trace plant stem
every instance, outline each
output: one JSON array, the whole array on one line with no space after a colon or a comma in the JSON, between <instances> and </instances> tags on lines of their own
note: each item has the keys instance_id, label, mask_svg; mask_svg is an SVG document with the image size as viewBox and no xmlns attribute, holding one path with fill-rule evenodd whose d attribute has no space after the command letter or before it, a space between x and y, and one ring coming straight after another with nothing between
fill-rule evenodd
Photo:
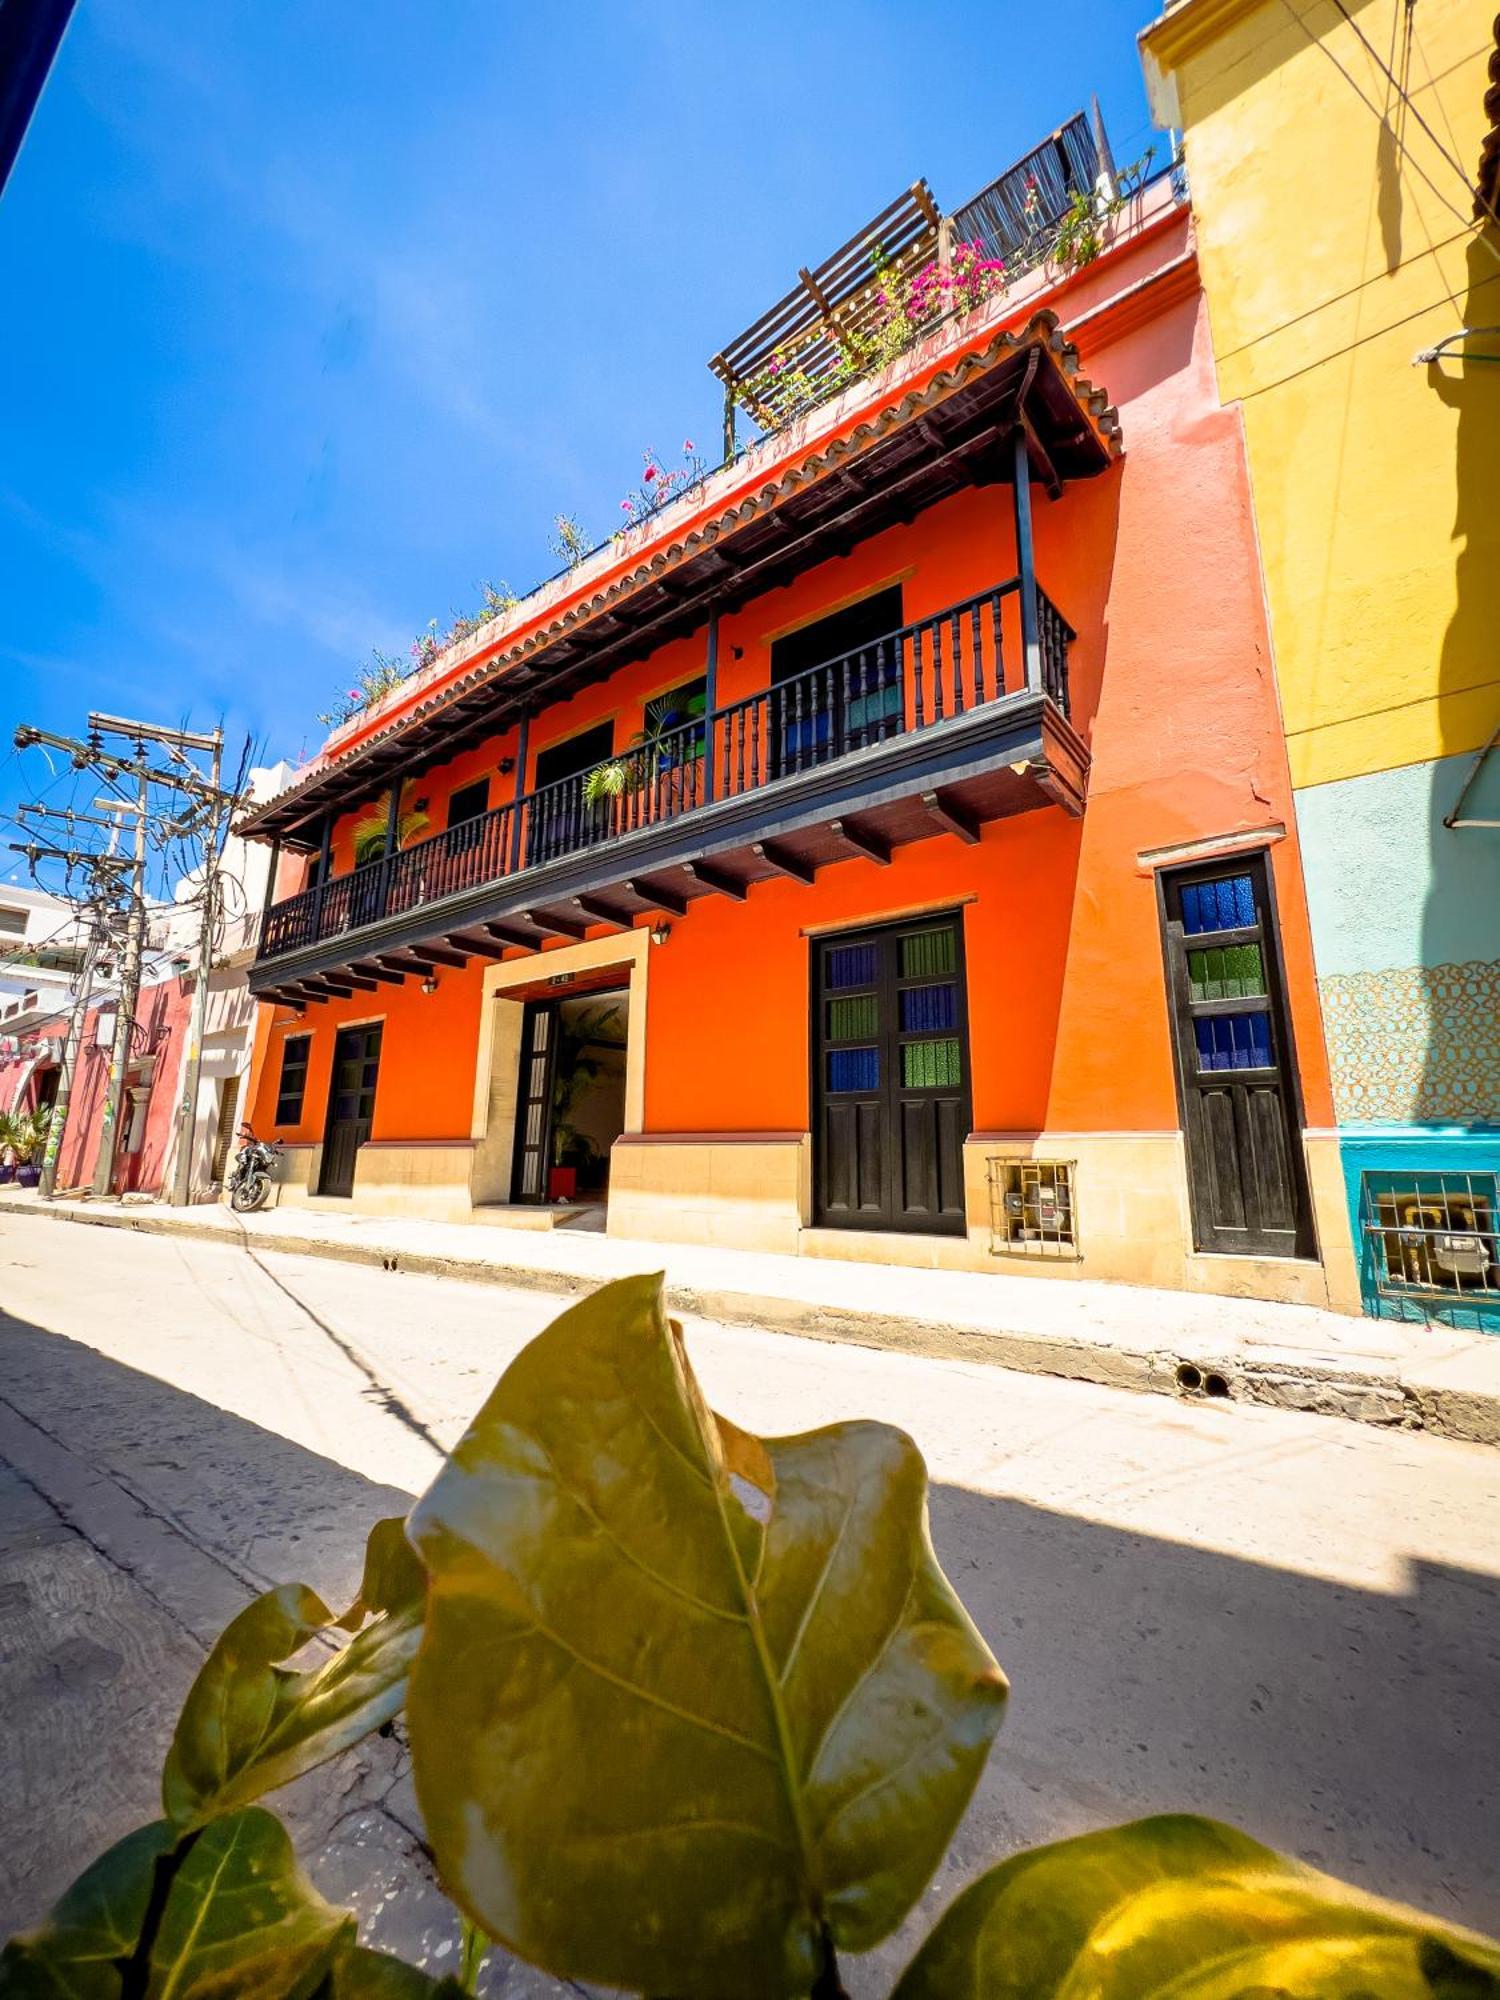
<instances>
[{"instance_id":1,"label":"plant stem","mask_svg":"<svg viewBox=\"0 0 1500 2000\"><path fill-rule=\"evenodd\" d=\"M169 1852L157 1856L147 1905L133 1950L120 1966L120 2000L145 2000L151 1978L152 1956L174 1880L203 1829L199 1828L188 1834Z\"/></svg>"},{"instance_id":2,"label":"plant stem","mask_svg":"<svg viewBox=\"0 0 1500 2000\"><path fill-rule=\"evenodd\" d=\"M813 1987L810 2000L850 2000L842 1983L831 1933L825 1928L822 1934L823 1964Z\"/></svg>"}]
</instances>

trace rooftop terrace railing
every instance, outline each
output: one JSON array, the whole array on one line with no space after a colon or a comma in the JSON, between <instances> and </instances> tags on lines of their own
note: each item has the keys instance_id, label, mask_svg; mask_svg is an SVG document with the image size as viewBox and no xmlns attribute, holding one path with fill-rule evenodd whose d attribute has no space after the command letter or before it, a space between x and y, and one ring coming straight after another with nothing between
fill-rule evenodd
<instances>
[{"instance_id":1,"label":"rooftop terrace railing","mask_svg":"<svg viewBox=\"0 0 1500 2000\"><path fill-rule=\"evenodd\" d=\"M1024 660L1006 641L1006 607L1022 590L1015 577L613 756L589 771L573 774L274 905L265 913L258 956L263 961L324 943L463 892L496 883L695 812L713 802L758 791L1027 690ZM1064 716L1069 713L1068 648L1075 633L1042 590L1037 590L1037 642L1041 689Z\"/></svg>"}]
</instances>

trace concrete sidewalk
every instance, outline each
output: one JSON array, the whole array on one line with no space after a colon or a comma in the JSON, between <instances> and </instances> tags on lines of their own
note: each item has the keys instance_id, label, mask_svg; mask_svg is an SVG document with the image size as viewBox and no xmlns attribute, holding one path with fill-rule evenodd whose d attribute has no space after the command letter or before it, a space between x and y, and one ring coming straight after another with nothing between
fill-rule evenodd
<instances>
[{"instance_id":1,"label":"concrete sidewalk","mask_svg":"<svg viewBox=\"0 0 1500 2000\"><path fill-rule=\"evenodd\" d=\"M8 1190L0 1200L0 1214L43 1215L61 1222L244 1243L259 1250L318 1255L391 1269L572 1294L619 1275L664 1267L672 1310L715 1320L1175 1395L1215 1395L1500 1445L1500 1339L1450 1329L1349 1317L1309 1307L1089 1281L932 1270L628 1240L568 1229L541 1230L297 1210L238 1217L221 1205L175 1208L149 1203L41 1203L34 1194Z\"/></svg>"}]
</instances>

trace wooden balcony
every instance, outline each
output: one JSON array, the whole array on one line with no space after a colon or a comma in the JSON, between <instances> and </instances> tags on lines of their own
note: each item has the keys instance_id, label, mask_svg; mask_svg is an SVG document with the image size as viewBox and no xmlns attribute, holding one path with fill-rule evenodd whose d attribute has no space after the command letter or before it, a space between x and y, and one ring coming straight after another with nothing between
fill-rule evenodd
<instances>
[{"instance_id":1,"label":"wooden balcony","mask_svg":"<svg viewBox=\"0 0 1500 2000\"><path fill-rule=\"evenodd\" d=\"M857 855L885 863L896 846L946 831L972 842L984 822L1053 803L1080 814L1087 784L1088 752L1069 722L1068 647L1074 633L1045 594L1015 578L621 754L596 771L575 775L270 907L265 916L250 988L300 1005L519 946L538 950L549 937L581 937L593 925L629 926L642 911L680 915L701 894L744 898L753 883L779 874L810 882L820 866Z\"/></svg>"}]
</instances>

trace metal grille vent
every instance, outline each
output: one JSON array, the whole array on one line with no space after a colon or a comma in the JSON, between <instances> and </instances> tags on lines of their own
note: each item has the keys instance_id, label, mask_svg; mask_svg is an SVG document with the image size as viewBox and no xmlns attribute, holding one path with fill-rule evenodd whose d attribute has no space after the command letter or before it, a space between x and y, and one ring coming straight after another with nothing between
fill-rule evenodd
<instances>
[{"instance_id":1,"label":"metal grille vent","mask_svg":"<svg viewBox=\"0 0 1500 2000\"><path fill-rule=\"evenodd\" d=\"M1058 1259L1077 1259L1081 1254L1078 1235L1074 1161L994 1156L987 1159L992 1254L1015 1254Z\"/></svg>"}]
</instances>

